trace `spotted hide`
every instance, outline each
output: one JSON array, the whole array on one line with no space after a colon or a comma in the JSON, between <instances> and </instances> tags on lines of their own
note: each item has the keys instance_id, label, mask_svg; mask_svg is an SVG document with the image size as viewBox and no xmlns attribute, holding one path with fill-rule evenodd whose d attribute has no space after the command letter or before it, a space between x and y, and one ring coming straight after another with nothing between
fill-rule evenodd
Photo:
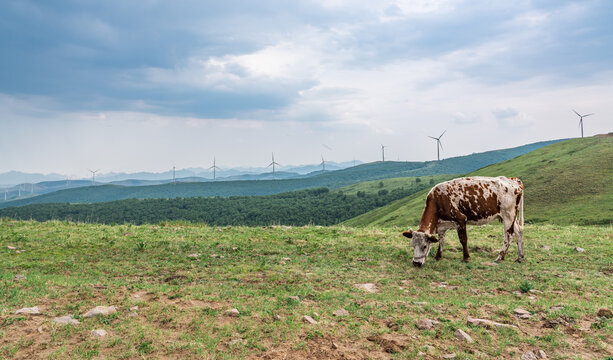
<instances>
[{"instance_id":1,"label":"spotted hide","mask_svg":"<svg viewBox=\"0 0 613 360\"><path fill-rule=\"evenodd\" d=\"M520 179L513 177L509 178L502 176L498 177L469 177L455 179L435 185L428 194L418 231L407 230L402 234L411 239L411 244L414 249L413 265L418 266L423 266L433 243L439 242L438 250L434 259L439 260L442 254L446 231L455 228L463 248L463 255L464 261L468 261L470 256L468 252L466 226L470 224L479 225L485 224L495 219L500 219L504 225L504 243L496 261L502 261L507 253L512 236L515 236L518 248L518 255L517 262L521 262L524 256L523 243L523 193L524 187ZM439 236L438 240L435 235Z\"/></svg>"}]
</instances>

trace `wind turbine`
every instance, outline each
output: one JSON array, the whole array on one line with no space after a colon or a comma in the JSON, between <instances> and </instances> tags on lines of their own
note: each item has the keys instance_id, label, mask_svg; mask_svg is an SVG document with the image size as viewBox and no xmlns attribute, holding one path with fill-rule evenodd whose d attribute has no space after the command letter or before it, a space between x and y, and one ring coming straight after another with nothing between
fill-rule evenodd
<instances>
[{"instance_id":1,"label":"wind turbine","mask_svg":"<svg viewBox=\"0 0 613 360\"><path fill-rule=\"evenodd\" d=\"M87 169L92 173L92 185L95 186L95 174L101 169L98 169L94 171L90 170L92 169Z\"/></svg>"},{"instance_id":2,"label":"wind turbine","mask_svg":"<svg viewBox=\"0 0 613 360\"><path fill-rule=\"evenodd\" d=\"M216 170L220 168L216 166L216 160L214 156L214 161L212 166L207 169L208 170L213 169L214 175L214 181L216 178Z\"/></svg>"},{"instance_id":3,"label":"wind turbine","mask_svg":"<svg viewBox=\"0 0 613 360\"><path fill-rule=\"evenodd\" d=\"M440 140L440 139L444 134L446 131L446 130L437 138L430 136L429 137L436 140L437 142L437 160L440 161L440 149L443 149L442 144Z\"/></svg>"},{"instance_id":4,"label":"wind turbine","mask_svg":"<svg viewBox=\"0 0 613 360\"><path fill-rule=\"evenodd\" d=\"M584 115L580 115L577 111L573 110L573 111L576 115L580 117L579 124L581 128L581 136L583 139L583 118L589 116L594 115L594 113L592 113Z\"/></svg>"},{"instance_id":5,"label":"wind turbine","mask_svg":"<svg viewBox=\"0 0 613 360\"><path fill-rule=\"evenodd\" d=\"M384 163L385 159L385 154L384 149L388 146L381 145L382 155L382 160Z\"/></svg>"},{"instance_id":6,"label":"wind turbine","mask_svg":"<svg viewBox=\"0 0 613 360\"><path fill-rule=\"evenodd\" d=\"M319 165L323 166L322 167L322 172L323 172L327 171L325 169L325 161L323 155L321 157L322 161Z\"/></svg>"},{"instance_id":7,"label":"wind turbine","mask_svg":"<svg viewBox=\"0 0 613 360\"><path fill-rule=\"evenodd\" d=\"M274 153L272 153L272 162L266 167L268 167L272 166L273 168L272 175L274 180L275 176L275 165L280 166L280 164L276 163L274 159Z\"/></svg>"},{"instance_id":8,"label":"wind turbine","mask_svg":"<svg viewBox=\"0 0 613 360\"><path fill-rule=\"evenodd\" d=\"M174 163L173 166L173 184L176 184L176 178L175 173L176 169Z\"/></svg>"}]
</instances>

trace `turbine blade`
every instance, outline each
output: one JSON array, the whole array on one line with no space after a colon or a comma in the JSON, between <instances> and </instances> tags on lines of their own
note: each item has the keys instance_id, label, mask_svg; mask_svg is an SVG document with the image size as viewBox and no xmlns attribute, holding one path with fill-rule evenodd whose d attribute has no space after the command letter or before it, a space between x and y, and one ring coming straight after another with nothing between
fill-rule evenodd
<instances>
[{"instance_id":1,"label":"turbine blade","mask_svg":"<svg viewBox=\"0 0 613 360\"><path fill-rule=\"evenodd\" d=\"M431 136L427 136L429 137L438 141L438 138L433 137Z\"/></svg>"},{"instance_id":2,"label":"turbine blade","mask_svg":"<svg viewBox=\"0 0 613 360\"><path fill-rule=\"evenodd\" d=\"M590 116L595 114L593 113L589 113L591 114L583 115L583 117L585 117Z\"/></svg>"},{"instance_id":3,"label":"turbine blade","mask_svg":"<svg viewBox=\"0 0 613 360\"><path fill-rule=\"evenodd\" d=\"M439 141L441 140L437 141L439 146L440 146L441 150L444 150L441 142Z\"/></svg>"},{"instance_id":4,"label":"turbine blade","mask_svg":"<svg viewBox=\"0 0 613 360\"><path fill-rule=\"evenodd\" d=\"M438 139L439 139L446 133L446 129L439 137Z\"/></svg>"},{"instance_id":5,"label":"turbine blade","mask_svg":"<svg viewBox=\"0 0 613 360\"><path fill-rule=\"evenodd\" d=\"M572 111L577 115L581 117L581 116L578 112L573 109Z\"/></svg>"}]
</instances>

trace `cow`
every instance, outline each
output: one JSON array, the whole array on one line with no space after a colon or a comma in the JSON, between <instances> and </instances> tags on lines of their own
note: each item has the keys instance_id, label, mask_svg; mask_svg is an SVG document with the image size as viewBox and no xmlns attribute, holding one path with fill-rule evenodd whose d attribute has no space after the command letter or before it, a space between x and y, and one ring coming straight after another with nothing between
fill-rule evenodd
<instances>
[{"instance_id":1,"label":"cow","mask_svg":"<svg viewBox=\"0 0 613 360\"><path fill-rule=\"evenodd\" d=\"M466 225L483 225L497 218L504 224L504 243L495 262L503 261L508 250L512 236L515 236L518 249L518 256L515 262L520 262L524 259L523 240L523 227L524 223L523 208L523 197L524 186L519 178L499 176L501 177L468 177L455 179L438 184L432 188L428 194L418 230L414 231L410 229L402 233L405 237L410 238L414 250L413 265L419 267L424 264L433 243L439 242L438 250L434 259L439 260L442 254L446 231L455 228L463 248L463 261L468 263L470 256L468 251Z\"/></svg>"}]
</instances>

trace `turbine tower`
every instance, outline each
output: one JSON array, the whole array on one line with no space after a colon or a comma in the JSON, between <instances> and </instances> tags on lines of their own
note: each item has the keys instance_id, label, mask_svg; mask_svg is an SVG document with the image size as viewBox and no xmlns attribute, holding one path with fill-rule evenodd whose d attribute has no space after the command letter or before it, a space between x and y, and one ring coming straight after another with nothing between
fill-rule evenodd
<instances>
[{"instance_id":1,"label":"turbine tower","mask_svg":"<svg viewBox=\"0 0 613 360\"><path fill-rule=\"evenodd\" d=\"M272 161L267 167L273 166L271 167L273 167L272 172L273 180L275 177L275 165L280 166L280 164L276 163L274 159L274 153L272 153Z\"/></svg>"},{"instance_id":2,"label":"turbine tower","mask_svg":"<svg viewBox=\"0 0 613 360\"><path fill-rule=\"evenodd\" d=\"M323 166L322 167L322 172L323 172L327 171L325 169L325 161L323 155L321 157L322 161L319 165Z\"/></svg>"},{"instance_id":3,"label":"turbine tower","mask_svg":"<svg viewBox=\"0 0 613 360\"><path fill-rule=\"evenodd\" d=\"M582 139L584 137L583 132L583 118L588 116L595 115L592 113L584 115L580 115L577 111L573 110L573 111L576 115L580 117L579 124L579 125L581 129L581 135Z\"/></svg>"},{"instance_id":4,"label":"turbine tower","mask_svg":"<svg viewBox=\"0 0 613 360\"><path fill-rule=\"evenodd\" d=\"M437 138L430 136L429 137L437 141L437 161L440 161L440 149L443 149L442 144L440 140L440 139L444 134L446 131L446 130Z\"/></svg>"},{"instance_id":5,"label":"turbine tower","mask_svg":"<svg viewBox=\"0 0 613 360\"><path fill-rule=\"evenodd\" d=\"M95 174L101 169L98 169L94 171L90 170L92 169L87 169L92 173L92 185L95 186Z\"/></svg>"},{"instance_id":6,"label":"turbine tower","mask_svg":"<svg viewBox=\"0 0 613 360\"><path fill-rule=\"evenodd\" d=\"M216 160L214 156L214 161L212 166L207 169L208 170L213 169L214 175L214 180L216 180L216 170L220 168L216 166Z\"/></svg>"},{"instance_id":7,"label":"turbine tower","mask_svg":"<svg viewBox=\"0 0 613 360\"><path fill-rule=\"evenodd\" d=\"M382 160L384 163L385 159L385 154L384 149L388 146L381 145L382 155Z\"/></svg>"},{"instance_id":8,"label":"turbine tower","mask_svg":"<svg viewBox=\"0 0 613 360\"><path fill-rule=\"evenodd\" d=\"M174 164L173 167L173 184L176 184L176 180L175 171L176 169Z\"/></svg>"}]
</instances>

